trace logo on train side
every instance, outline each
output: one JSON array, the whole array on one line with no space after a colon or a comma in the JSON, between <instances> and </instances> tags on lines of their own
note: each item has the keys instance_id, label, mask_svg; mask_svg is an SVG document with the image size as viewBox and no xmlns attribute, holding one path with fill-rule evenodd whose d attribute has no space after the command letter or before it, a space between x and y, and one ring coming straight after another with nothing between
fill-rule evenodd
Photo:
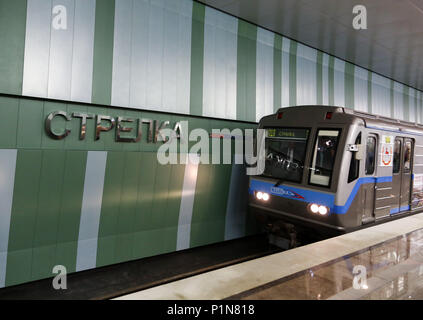
<instances>
[{"instance_id":1,"label":"logo on train side","mask_svg":"<svg viewBox=\"0 0 423 320\"><path fill-rule=\"evenodd\" d=\"M277 195L294 198L297 199L304 199L304 197L297 193L291 190L286 189L278 187L272 187L271 189L271 193Z\"/></svg>"},{"instance_id":2,"label":"logo on train side","mask_svg":"<svg viewBox=\"0 0 423 320\"><path fill-rule=\"evenodd\" d=\"M382 137L380 157L380 166L392 166L393 152L393 145L394 137L392 136L387 136L383 135Z\"/></svg>"}]
</instances>

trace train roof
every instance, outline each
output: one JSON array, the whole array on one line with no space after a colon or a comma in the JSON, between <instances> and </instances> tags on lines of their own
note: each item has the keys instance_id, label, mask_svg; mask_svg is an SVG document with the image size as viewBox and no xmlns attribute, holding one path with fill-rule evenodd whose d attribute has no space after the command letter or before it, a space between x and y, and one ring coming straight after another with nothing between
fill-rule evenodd
<instances>
[{"instance_id":1,"label":"train roof","mask_svg":"<svg viewBox=\"0 0 423 320\"><path fill-rule=\"evenodd\" d=\"M322 106L310 105L304 105L300 106L295 106L291 107L279 108L277 112L296 111L311 109L321 108L323 112L341 113L355 117L361 119L366 127L369 127L383 130L404 131L404 129L410 133L414 133L423 134L423 125L413 122L402 120L392 118L384 116L372 114L343 107L339 106L328 106L320 105Z\"/></svg>"}]
</instances>

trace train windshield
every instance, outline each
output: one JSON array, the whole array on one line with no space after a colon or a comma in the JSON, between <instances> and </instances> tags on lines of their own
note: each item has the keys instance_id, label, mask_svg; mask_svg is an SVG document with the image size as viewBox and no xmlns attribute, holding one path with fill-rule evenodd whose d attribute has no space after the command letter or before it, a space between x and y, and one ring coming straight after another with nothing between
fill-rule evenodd
<instances>
[{"instance_id":1,"label":"train windshield","mask_svg":"<svg viewBox=\"0 0 423 320\"><path fill-rule=\"evenodd\" d=\"M303 175L304 164L307 144L309 137L309 129L276 128L266 129L265 150L265 166L264 175L283 180L300 183Z\"/></svg>"},{"instance_id":2,"label":"train windshield","mask_svg":"<svg viewBox=\"0 0 423 320\"><path fill-rule=\"evenodd\" d=\"M337 148L340 132L340 130L326 129L328 130L319 130L317 135L316 144L314 148L312 164L310 170L310 183L322 186L329 187L331 181L333 169Z\"/></svg>"}]
</instances>

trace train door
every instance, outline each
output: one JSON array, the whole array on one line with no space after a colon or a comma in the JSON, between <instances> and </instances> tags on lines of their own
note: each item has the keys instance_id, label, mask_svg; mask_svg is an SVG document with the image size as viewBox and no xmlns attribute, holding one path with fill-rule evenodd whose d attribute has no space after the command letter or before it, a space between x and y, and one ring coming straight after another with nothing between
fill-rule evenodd
<instances>
[{"instance_id":1,"label":"train door","mask_svg":"<svg viewBox=\"0 0 423 320\"><path fill-rule=\"evenodd\" d=\"M391 214L406 211L410 209L411 183L412 167L411 160L412 162L413 142L411 138L396 137L394 145L393 166L392 189L394 197L394 202L391 208Z\"/></svg>"},{"instance_id":2,"label":"train door","mask_svg":"<svg viewBox=\"0 0 423 320\"><path fill-rule=\"evenodd\" d=\"M364 223L374 221L375 205L375 182L363 184L363 203L364 209L362 222ZM377 139L377 135L369 134L366 141L366 152L365 169L365 173L366 177L371 177L375 176L376 160L377 151L376 153Z\"/></svg>"}]
</instances>

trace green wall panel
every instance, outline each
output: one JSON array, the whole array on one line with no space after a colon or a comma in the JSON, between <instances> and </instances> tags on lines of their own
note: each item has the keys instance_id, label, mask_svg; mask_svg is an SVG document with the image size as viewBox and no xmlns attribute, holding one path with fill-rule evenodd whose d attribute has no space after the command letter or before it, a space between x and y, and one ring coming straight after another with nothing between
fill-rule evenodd
<instances>
[{"instance_id":1,"label":"green wall panel","mask_svg":"<svg viewBox=\"0 0 423 320\"><path fill-rule=\"evenodd\" d=\"M123 181L122 173L124 168L124 154L117 152L109 152L107 159L106 170L104 182L103 196L103 200L101 208L100 224L98 236L97 266L102 266L114 263L116 246L116 236L117 238L116 228L122 191Z\"/></svg>"},{"instance_id":2,"label":"green wall panel","mask_svg":"<svg viewBox=\"0 0 423 320\"><path fill-rule=\"evenodd\" d=\"M316 92L317 96L316 97L316 101L317 105L319 105L323 104L323 53L319 51L317 53L316 73L316 86L317 84Z\"/></svg>"},{"instance_id":3,"label":"green wall panel","mask_svg":"<svg viewBox=\"0 0 423 320\"><path fill-rule=\"evenodd\" d=\"M55 254L57 235L57 228L59 220L60 202L62 195L63 177L65 161L65 151L46 150L43 151L40 175L40 180L38 190L38 205L37 209L33 242L32 267L31 279L34 280L50 276L55 263Z\"/></svg>"},{"instance_id":4,"label":"green wall panel","mask_svg":"<svg viewBox=\"0 0 423 320\"><path fill-rule=\"evenodd\" d=\"M19 118L18 122L17 145L18 148L40 148L42 139L44 133L43 126L44 122L43 115L43 101L37 100L21 99L19 106Z\"/></svg>"},{"instance_id":5,"label":"green wall panel","mask_svg":"<svg viewBox=\"0 0 423 320\"><path fill-rule=\"evenodd\" d=\"M289 55L289 104L290 106L294 106L296 105L297 97L297 50L298 46L297 42L291 40L290 42Z\"/></svg>"},{"instance_id":6,"label":"green wall panel","mask_svg":"<svg viewBox=\"0 0 423 320\"><path fill-rule=\"evenodd\" d=\"M329 56L329 60L328 77L328 89L329 105L334 105L335 93L335 83L334 85L335 79L335 75L334 58L333 56Z\"/></svg>"},{"instance_id":7,"label":"green wall panel","mask_svg":"<svg viewBox=\"0 0 423 320\"><path fill-rule=\"evenodd\" d=\"M237 120L256 121L256 63L257 31L257 27L242 20L239 20L238 27L237 76Z\"/></svg>"},{"instance_id":8,"label":"green wall panel","mask_svg":"<svg viewBox=\"0 0 423 320\"><path fill-rule=\"evenodd\" d=\"M139 187L137 197L137 209L134 216L133 227L134 238L133 239L133 258L135 259L153 255L155 248L153 247L156 240L155 238L150 237L152 225L152 211L154 195L154 187L156 172L158 165L156 159L155 154L151 152L143 152L140 156L141 165L138 180Z\"/></svg>"},{"instance_id":9,"label":"green wall panel","mask_svg":"<svg viewBox=\"0 0 423 320\"><path fill-rule=\"evenodd\" d=\"M368 108L368 112L371 113L372 113L373 106L372 101L372 72L368 71L368 78L367 85L368 83L367 90Z\"/></svg>"},{"instance_id":10,"label":"green wall panel","mask_svg":"<svg viewBox=\"0 0 423 320\"><path fill-rule=\"evenodd\" d=\"M185 164L176 164L171 166L171 171L169 185L167 202L166 207L166 215L163 221L165 230L163 249L164 252L171 252L176 250L178 225L183 185L185 170Z\"/></svg>"},{"instance_id":11,"label":"green wall panel","mask_svg":"<svg viewBox=\"0 0 423 320\"><path fill-rule=\"evenodd\" d=\"M345 87L345 91L344 89L345 95L345 106L348 108L354 109L355 104L354 101L354 65L350 63L346 62L345 67L345 81L344 79Z\"/></svg>"},{"instance_id":12,"label":"green wall panel","mask_svg":"<svg viewBox=\"0 0 423 320\"><path fill-rule=\"evenodd\" d=\"M64 265L69 272L75 271L75 263L81 208L86 152L51 150L22 150L18 152L11 223L9 237L8 260L6 278L7 285L45 278L52 275L52 270L55 265Z\"/></svg>"},{"instance_id":13,"label":"green wall panel","mask_svg":"<svg viewBox=\"0 0 423 320\"><path fill-rule=\"evenodd\" d=\"M408 86L404 86L403 98L403 102L404 110L403 109L404 115L404 120L409 121L410 119L410 114L409 99L410 101L409 94L409 88Z\"/></svg>"},{"instance_id":14,"label":"green wall panel","mask_svg":"<svg viewBox=\"0 0 423 320\"><path fill-rule=\"evenodd\" d=\"M274 91L274 95L273 99L274 105L274 111L277 111L282 105L282 36L275 34L274 55L273 71L274 81L273 87Z\"/></svg>"},{"instance_id":15,"label":"green wall panel","mask_svg":"<svg viewBox=\"0 0 423 320\"><path fill-rule=\"evenodd\" d=\"M120 262L127 261L132 259L133 241L134 236L133 231L133 223L137 207L136 208L137 203L139 183L139 178L140 168L142 164L140 160L140 153L130 152L119 153L124 159L124 167L121 173L122 184L119 209L117 213L117 220L115 233L117 233L115 249L115 262Z\"/></svg>"},{"instance_id":16,"label":"green wall panel","mask_svg":"<svg viewBox=\"0 0 423 320\"><path fill-rule=\"evenodd\" d=\"M6 149L7 148L15 148L17 143L18 121L19 106L20 100L15 98L6 97L0 96L0 119L1 123L0 128L0 148Z\"/></svg>"},{"instance_id":17,"label":"green wall panel","mask_svg":"<svg viewBox=\"0 0 423 320\"><path fill-rule=\"evenodd\" d=\"M63 179L61 203L57 229L57 243L55 255L55 259L56 263L65 266L68 272L74 272L75 270L77 251L80 222L82 199L83 195L84 182L87 154L85 151L66 151Z\"/></svg>"},{"instance_id":18,"label":"green wall panel","mask_svg":"<svg viewBox=\"0 0 423 320\"><path fill-rule=\"evenodd\" d=\"M191 246L197 246L204 245L208 243L216 242L224 240L225 222L226 207L232 167L231 165L200 165L199 166L196 191L196 195L194 203L191 231Z\"/></svg>"},{"instance_id":19,"label":"green wall panel","mask_svg":"<svg viewBox=\"0 0 423 320\"><path fill-rule=\"evenodd\" d=\"M114 18L115 0L102 0L100 1L96 1L95 24L94 45L93 72L92 99L92 103L105 104L111 104L111 89L112 79L113 57Z\"/></svg>"},{"instance_id":20,"label":"green wall panel","mask_svg":"<svg viewBox=\"0 0 423 320\"><path fill-rule=\"evenodd\" d=\"M203 77L204 55L204 28L205 10L205 6L197 2L193 2L192 26L191 57L191 73L190 104L190 115L202 115L203 93Z\"/></svg>"},{"instance_id":21,"label":"green wall panel","mask_svg":"<svg viewBox=\"0 0 423 320\"><path fill-rule=\"evenodd\" d=\"M21 94L22 90L23 69L25 40L26 18L27 0L0 0L0 92L11 94Z\"/></svg>"},{"instance_id":22,"label":"green wall panel","mask_svg":"<svg viewBox=\"0 0 423 320\"><path fill-rule=\"evenodd\" d=\"M13 285L19 283L26 282L31 280L33 243L36 224L36 218L38 203L39 188L42 160L42 151L38 150L19 150L17 157L13 203L10 227L6 275L6 285Z\"/></svg>"}]
</instances>

